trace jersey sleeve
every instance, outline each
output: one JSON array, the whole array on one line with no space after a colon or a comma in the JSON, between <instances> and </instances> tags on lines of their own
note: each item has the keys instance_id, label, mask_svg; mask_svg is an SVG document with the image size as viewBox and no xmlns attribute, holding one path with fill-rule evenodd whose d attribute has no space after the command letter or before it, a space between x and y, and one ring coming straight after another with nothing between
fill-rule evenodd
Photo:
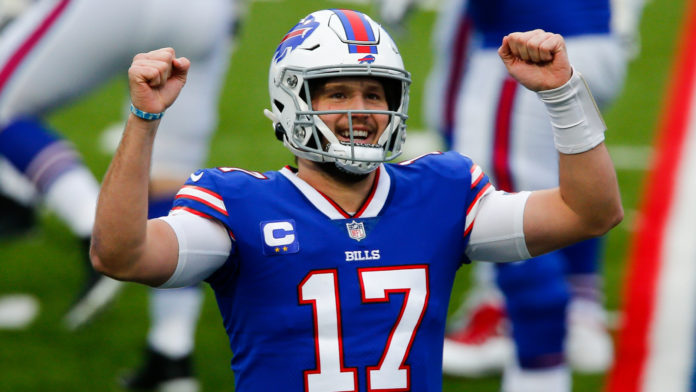
<instances>
[{"instance_id":1,"label":"jersey sleeve","mask_svg":"<svg viewBox=\"0 0 696 392\"><path fill-rule=\"evenodd\" d=\"M191 175L184 185L175 196L175 200L172 208L172 212L179 211L183 211L206 218L226 222L228 216L228 212L222 197L219 192L216 180L218 174L211 170L199 170Z\"/></svg>"},{"instance_id":2,"label":"jersey sleeve","mask_svg":"<svg viewBox=\"0 0 696 392\"><path fill-rule=\"evenodd\" d=\"M530 192L510 193L499 191L490 191L480 198L473 217L474 222L465 253L470 260L500 262L518 261L531 258L527 248L523 228L523 212Z\"/></svg>"},{"instance_id":3,"label":"jersey sleeve","mask_svg":"<svg viewBox=\"0 0 696 392\"><path fill-rule=\"evenodd\" d=\"M471 182L467 205L464 236L468 238L465 254L469 260L501 262L524 260L530 257L525 241L523 227L523 211L530 192L510 193L496 190L480 166L470 161L470 178Z\"/></svg>"},{"instance_id":4,"label":"jersey sleeve","mask_svg":"<svg viewBox=\"0 0 696 392\"><path fill-rule=\"evenodd\" d=\"M232 242L225 228L221 223L184 211L180 210L172 212L169 216L159 218L171 226L176 235L179 248L177 266L173 274L160 288L186 287L198 283L207 278L224 264L232 251Z\"/></svg>"},{"instance_id":5,"label":"jersey sleeve","mask_svg":"<svg viewBox=\"0 0 696 392\"><path fill-rule=\"evenodd\" d=\"M229 214L220 189L220 184L225 182L221 179L222 172L216 169L206 169L194 172L176 195L173 205L168 217L163 219L175 230L179 244L179 257L176 272L163 287L177 287L209 278L226 265L230 255L235 253L235 244L236 238L229 225ZM216 239L218 242L208 243L206 241ZM195 216L198 220L191 220ZM206 253L206 247L210 247ZM224 236L217 234L224 233Z\"/></svg>"},{"instance_id":6,"label":"jersey sleeve","mask_svg":"<svg viewBox=\"0 0 696 392\"><path fill-rule=\"evenodd\" d=\"M468 207L466 213L465 230L464 235L465 237L470 234L476 220L481 203L481 202L485 195L495 191L495 189L490 182L488 177L484 172L481 167L474 163L472 163L470 168L471 178L471 189L467 203Z\"/></svg>"}]
</instances>

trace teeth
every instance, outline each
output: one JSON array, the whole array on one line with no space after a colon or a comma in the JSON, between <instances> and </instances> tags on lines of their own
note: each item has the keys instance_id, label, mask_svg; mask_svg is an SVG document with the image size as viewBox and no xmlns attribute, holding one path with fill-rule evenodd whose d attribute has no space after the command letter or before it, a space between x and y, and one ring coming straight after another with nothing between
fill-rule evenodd
<instances>
[{"instance_id":1,"label":"teeth","mask_svg":"<svg viewBox=\"0 0 696 392\"><path fill-rule=\"evenodd\" d=\"M367 137L369 132L360 130L353 130L353 135L355 139L363 139ZM350 133L348 132L343 132L345 133L341 133L341 136L347 139L351 138L350 137Z\"/></svg>"}]
</instances>

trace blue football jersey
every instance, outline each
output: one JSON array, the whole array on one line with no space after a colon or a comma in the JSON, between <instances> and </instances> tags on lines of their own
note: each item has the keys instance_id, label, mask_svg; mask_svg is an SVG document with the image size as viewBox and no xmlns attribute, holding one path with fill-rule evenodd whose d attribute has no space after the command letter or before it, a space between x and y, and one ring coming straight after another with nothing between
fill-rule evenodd
<instances>
[{"instance_id":1,"label":"blue football jersey","mask_svg":"<svg viewBox=\"0 0 696 392\"><path fill-rule=\"evenodd\" d=\"M215 293L233 354L232 364L237 392L304 391L310 392L387 390L394 391L442 391L442 348L449 298L456 270L467 260L464 254L479 198L492 189L485 174L467 158L455 152L438 153L397 164L380 165L371 192L361 209L351 214L297 177L289 166L275 172L257 173L234 168L219 168L200 171L192 176L177 197L174 207L218 220L226 226L233 241L232 251L225 264L207 279Z\"/></svg>"},{"instance_id":2,"label":"blue football jersey","mask_svg":"<svg viewBox=\"0 0 696 392\"><path fill-rule=\"evenodd\" d=\"M480 34L484 47L497 48L501 43L504 36L512 32L533 30L538 28L562 35L567 38L577 35L594 34L606 34L610 32L610 21L611 17L610 0L524 0L470 0L467 12L470 16L478 34Z\"/></svg>"}]
</instances>

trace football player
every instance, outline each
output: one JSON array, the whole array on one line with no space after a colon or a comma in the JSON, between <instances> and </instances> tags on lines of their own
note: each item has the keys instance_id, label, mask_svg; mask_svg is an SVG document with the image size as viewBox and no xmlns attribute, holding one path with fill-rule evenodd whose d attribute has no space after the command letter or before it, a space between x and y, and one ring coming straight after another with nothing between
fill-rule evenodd
<instances>
[{"instance_id":1,"label":"football player","mask_svg":"<svg viewBox=\"0 0 696 392\"><path fill-rule=\"evenodd\" d=\"M88 250L99 184L80 158L75 146L64 139L42 120L56 108L65 106L122 74L137 53L165 46L176 46L180 52L196 61L190 72L190 87L180 96L180 104L169 112L161 124L166 133L154 146L148 209L150 217L166 215L177 191L190 173L206 162L210 138L217 124L217 103L230 55L231 32L236 18L235 3L229 0L174 1L170 0L118 0L102 1L80 0L38 0L6 26L0 39L0 154L31 182L46 206L57 214L83 243L87 276L85 288L71 307L64 320L67 327L73 329L80 327L109 302L121 287L121 283L96 273L89 262ZM183 288L176 291L152 291L152 323L148 338L147 358L144 370L125 381L128 387L154 387L170 378L184 379L192 391L197 388L190 376L190 359L202 292L197 288Z\"/></svg>"},{"instance_id":2,"label":"football player","mask_svg":"<svg viewBox=\"0 0 696 392\"><path fill-rule=\"evenodd\" d=\"M552 125L543 105L533 94L511 78L496 53L500 40L509 32L540 28L564 35L572 63L581 70L600 108L605 108L615 99L622 87L631 48L627 43L634 42L636 17L612 15L610 0L551 1L545 0L506 1L470 0L452 0L444 4L434 33L437 61L431 72L426 103L430 126L444 134L451 148L471 157L483 167L497 188L508 191L544 189L558 185L558 160L552 137ZM567 362L578 372L605 372L613 360L613 344L607 330L601 285L600 264L601 244L597 238L521 263L503 265L477 262L474 287L465 303L465 318L454 321L445 341L444 370L449 375L476 376L502 371L505 365L511 365L504 377L509 385L521 385L516 379L529 377L537 381L534 391L570 391ZM621 27L622 34L612 27L612 21L620 21ZM548 380L549 389L538 389L543 380Z\"/></svg>"},{"instance_id":3,"label":"football player","mask_svg":"<svg viewBox=\"0 0 696 392\"><path fill-rule=\"evenodd\" d=\"M539 255L580 240L604 234L623 218L614 168L603 142L605 126L580 73L570 66L562 36L538 30L512 34L503 38L499 53L511 74L525 87L536 92L553 117L562 181L559 187L533 192L508 193L495 190L480 167L457 152L436 152L397 164L385 163L399 157L405 136L410 76L393 41L384 29L359 11L321 10L306 16L283 37L272 58L269 75L271 109L265 113L272 120L274 133L297 158L297 166L262 173L231 167L195 171L181 190L168 217L147 220L148 176L152 147L160 122L184 86L191 62L168 47L136 56L129 71L132 110L119 147L102 184L92 239L91 255L95 268L112 277L160 287L179 287L206 280L214 290L232 351L236 391L331 391L392 390L442 391L442 348L449 297L456 271L470 260L511 261Z\"/></svg>"}]
</instances>

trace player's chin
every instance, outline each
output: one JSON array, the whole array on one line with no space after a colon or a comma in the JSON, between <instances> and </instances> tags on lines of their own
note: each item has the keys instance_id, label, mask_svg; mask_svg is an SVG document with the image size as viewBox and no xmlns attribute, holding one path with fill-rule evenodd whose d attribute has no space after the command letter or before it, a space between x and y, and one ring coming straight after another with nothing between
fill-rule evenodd
<instances>
[{"instance_id":1,"label":"player's chin","mask_svg":"<svg viewBox=\"0 0 696 392\"><path fill-rule=\"evenodd\" d=\"M370 173L360 173L360 174L348 171L348 170L335 162L322 162L317 164L320 168L322 170L333 178L343 183L348 184L354 184L364 180Z\"/></svg>"}]
</instances>

